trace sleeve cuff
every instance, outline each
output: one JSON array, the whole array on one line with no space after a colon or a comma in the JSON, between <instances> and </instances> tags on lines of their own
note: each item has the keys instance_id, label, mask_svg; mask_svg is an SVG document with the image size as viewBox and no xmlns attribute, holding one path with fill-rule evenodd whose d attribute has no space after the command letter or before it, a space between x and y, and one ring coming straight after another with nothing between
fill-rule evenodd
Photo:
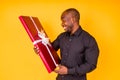
<instances>
[{"instance_id":1,"label":"sleeve cuff","mask_svg":"<svg viewBox=\"0 0 120 80\"><path fill-rule=\"evenodd\" d=\"M71 68L69 69L68 70L68 74L75 74L75 68Z\"/></svg>"}]
</instances>

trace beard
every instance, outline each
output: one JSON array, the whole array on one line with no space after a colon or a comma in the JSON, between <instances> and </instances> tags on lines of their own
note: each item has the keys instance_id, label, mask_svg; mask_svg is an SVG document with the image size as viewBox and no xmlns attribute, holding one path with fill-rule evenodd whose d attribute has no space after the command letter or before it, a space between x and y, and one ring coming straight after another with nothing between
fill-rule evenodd
<instances>
[{"instance_id":1,"label":"beard","mask_svg":"<svg viewBox=\"0 0 120 80\"><path fill-rule=\"evenodd\" d=\"M65 27L64 28L65 31L71 33L71 32L73 29L73 25L71 25L73 24L69 25Z\"/></svg>"}]
</instances>

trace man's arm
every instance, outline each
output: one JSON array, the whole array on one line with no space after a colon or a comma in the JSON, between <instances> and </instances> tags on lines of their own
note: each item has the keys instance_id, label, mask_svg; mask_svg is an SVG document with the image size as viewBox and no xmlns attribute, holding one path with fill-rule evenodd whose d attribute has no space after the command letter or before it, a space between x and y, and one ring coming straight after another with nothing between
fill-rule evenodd
<instances>
[{"instance_id":1,"label":"man's arm","mask_svg":"<svg viewBox=\"0 0 120 80\"><path fill-rule=\"evenodd\" d=\"M85 51L85 63L81 64L83 65L77 66L73 68L68 69L68 74L80 74L80 75L90 72L96 68L98 58L99 54L99 49L97 44L94 38L91 38L89 41L89 43L84 43L87 44Z\"/></svg>"}]
</instances>

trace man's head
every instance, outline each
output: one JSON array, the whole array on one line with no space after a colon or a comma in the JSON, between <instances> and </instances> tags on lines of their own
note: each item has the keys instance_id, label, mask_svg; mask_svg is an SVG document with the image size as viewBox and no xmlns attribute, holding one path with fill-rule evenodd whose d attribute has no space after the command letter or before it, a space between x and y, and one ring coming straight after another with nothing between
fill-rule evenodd
<instances>
[{"instance_id":1,"label":"man's head","mask_svg":"<svg viewBox=\"0 0 120 80\"><path fill-rule=\"evenodd\" d=\"M62 23L62 25L65 31L70 32L72 32L74 30L75 26L79 26L79 22L80 16L79 12L75 9L73 8L71 8L66 10L62 13L61 17Z\"/></svg>"}]
</instances>

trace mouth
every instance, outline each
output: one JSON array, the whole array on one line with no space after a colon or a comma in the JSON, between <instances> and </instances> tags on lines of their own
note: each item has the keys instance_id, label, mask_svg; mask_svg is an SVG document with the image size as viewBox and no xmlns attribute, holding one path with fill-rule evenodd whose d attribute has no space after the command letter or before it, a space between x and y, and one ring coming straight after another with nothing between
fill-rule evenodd
<instances>
[{"instance_id":1,"label":"mouth","mask_svg":"<svg viewBox=\"0 0 120 80\"><path fill-rule=\"evenodd\" d=\"M65 26L62 28L65 30L67 30L67 27Z\"/></svg>"}]
</instances>

